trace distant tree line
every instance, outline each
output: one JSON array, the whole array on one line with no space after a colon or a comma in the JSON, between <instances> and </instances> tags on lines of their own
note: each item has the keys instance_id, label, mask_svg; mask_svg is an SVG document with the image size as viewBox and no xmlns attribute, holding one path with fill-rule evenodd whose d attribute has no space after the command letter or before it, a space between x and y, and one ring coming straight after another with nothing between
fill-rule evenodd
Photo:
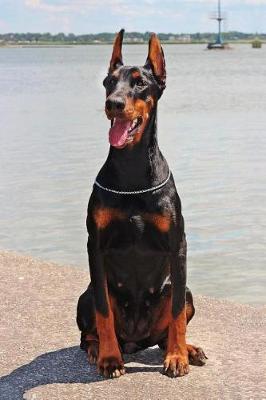
<instances>
[{"instance_id":1,"label":"distant tree line","mask_svg":"<svg viewBox=\"0 0 266 400\"><path fill-rule=\"evenodd\" d=\"M52 34L50 33L12 33L0 34L0 44L20 44L18 43L39 44L45 43L52 44L80 44L103 43L110 43L113 41L115 34L104 32L103 33L93 34L88 34L76 35L72 33L67 34L63 33ZM216 33L209 33L194 33L190 34L186 33L159 33L158 35L163 42L207 42L212 41L216 38ZM264 41L266 40L266 34L243 33L235 31L231 31L223 34L224 39L227 41L249 41L258 38ZM137 32L126 32L125 37L125 42L132 43L148 42L150 36L150 32L141 33Z\"/></svg>"}]
</instances>

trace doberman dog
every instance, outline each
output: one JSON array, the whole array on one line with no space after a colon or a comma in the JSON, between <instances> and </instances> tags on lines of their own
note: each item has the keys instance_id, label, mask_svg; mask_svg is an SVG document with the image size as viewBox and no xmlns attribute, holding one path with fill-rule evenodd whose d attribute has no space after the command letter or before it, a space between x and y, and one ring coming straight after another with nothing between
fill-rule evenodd
<instances>
[{"instance_id":1,"label":"doberman dog","mask_svg":"<svg viewBox=\"0 0 266 400\"><path fill-rule=\"evenodd\" d=\"M125 373L122 353L131 353L158 344L165 352L163 372L170 377L183 376L189 372L189 363L196 365L205 365L206 356L201 348L186 344L186 326L195 313L191 291L186 286L186 240L180 200L176 190L174 180L167 163L159 149L157 139L157 103L166 86L166 75L164 55L158 37L154 34L150 36L148 57L144 67L124 66L122 59L122 45L124 30L120 30L115 39L108 74L103 83L106 89L105 113L112 124L109 133L110 150L106 161L97 176L89 202L87 218L88 248L91 282L87 290L80 296L77 309L77 321L81 334L81 348L86 350L90 363L97 363L98 371L106 377L118 377Z\"/></svg>"}]
</instances>

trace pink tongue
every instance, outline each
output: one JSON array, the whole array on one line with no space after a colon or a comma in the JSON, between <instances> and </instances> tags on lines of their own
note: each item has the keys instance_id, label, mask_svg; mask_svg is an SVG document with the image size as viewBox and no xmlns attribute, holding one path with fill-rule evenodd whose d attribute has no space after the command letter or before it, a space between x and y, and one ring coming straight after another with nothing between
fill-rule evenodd
<instances>
[{"instance_id":1,"label":"pink tongue","mask_svg":"<svg viewBox=\"0 0 266 400\"><path fill-rule=\"evenodd\" d=\"M117 147L123 146L125 143L128 135L128 131L131 125L131 122L129 121L116 118L109 132L109 141L112 146Z\"/></svg>"}]
</instances>

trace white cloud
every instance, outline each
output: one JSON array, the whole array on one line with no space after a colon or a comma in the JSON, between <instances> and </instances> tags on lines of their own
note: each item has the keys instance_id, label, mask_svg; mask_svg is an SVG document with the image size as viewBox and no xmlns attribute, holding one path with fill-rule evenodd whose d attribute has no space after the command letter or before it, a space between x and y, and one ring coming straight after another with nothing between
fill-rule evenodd
<instances>
[{"instance_id":1,"label":"white cloud","mask_svg":"<svg viewBox=\"0 0 266 400\"><path fill-rule=\"evenodd\" d=\"M173 9L159 6L160 7L151 7L155 0L145 0L140 4L136 4L136 2L129 0L100 0L78 0L74 1L70 0L64 0L60 2L53 2L53 4L46 0L24 0L24 4L29 8L42 11L49 13L56 13L60 14L72 12L79 13L85 13L94 10L100 11L98 10L109 8L111 14L122 15L126 17L148 17L157 16L175 18L180 18L181 13L173 11Z\"/></svg>"},{"instance_id":2,"label":"white cloud","mask_svg":"<svg viewBox=\"0 0 266 400\"><path fill-rule=\"evenodd\" d=\"M244 4L251 5L266 5L266 0L244 0Z\"/></svg>"},{"instance_id":3,"label":"white cloud","mask_svg":"<svg viewBox=\"0 0 266 400\"><path fill-rule=\"evenodd\" d=\"M53 4L55 5L39 0L25 0L25 3L26 7L38 10L40 10L54 13L55 12L63 12L70 11L71 8L70 5L58 4Z\"/></svg>"},{"instance_id":4,"label":"white cloud","mask_svg":"<svg viewBox=\"0 0 266 400\"><path fill-rule=\"evenodd\" d=\"M221 0L221 3L222 7L226 5L230 5L232 6L239 5L237 6L246 5L255 5L253 6L260 5L266 5L266 0ZM187 0L183 3L199 3L208 4L217 5L217 0Z\"/></svg>"},{"instance_id":5,"label":"white cloud","mask_svg":"<svg viewBox=\"0 0 266 400\"><path fill-rule=\"evenodd\" d=\"M8 23L4 20L2 19L0 19L0 29L3 30L7 30L9 27Z\"/></svg>"},{"instance_id":6,"label":"white cloud","mask_svg":"<svg viewBox=\"0 0 266 400\"><path fill-rule=\"evenodd\" d=\"M64 0L60 2L55 2L54 1L52 5L49 1L43 0L25 0L24 3L26 7L34 9L53 13L78 12L82 12L85 10L100 9L109 6L115 7L120 6L122 7L124 2L121 0L101 0L101 3L97 0L75 0L77 1L69 0Z\"/></svg>"},{"instance_id":7,"label":"white cloud","mask_svg":"<svg viewBox=\"0 0 266 400\"><path fill-rule=\"evenodd\" d=\"M184 0L178 3L173 0L167 0L162 7L161 1L155 0L143 0L141 3L131 0L74 0L51 1L47 0L23 0L26 7L53 13L60 13L73 12L82 13L91 10L98 10L110 7L110 12L114 14L121 14L129 16L141 15L167 15L171 16L174 8L176 7L182 8L182 3L185 4L189 3L194 4L200 3L205 4L209 4L215 6L217 5L217 0ZM222 7L240 5L248 5L253 6L266 5L266 0L222 0Z\"/></svg>"},{"instance_id":8,"label":"white cloud","mask_svg":"<svg viewBox=\"0 0 266 400\"><path fill-rule=\"evenodd\" d=\"M65 31L71 30L76 31L82 26L81 31L91 30L95 32L99 30L107 30L112 31L117 29L117 26L124 26L128 30L136 30L140 31L151 30L159 31L163 32L180 30L181 31L197 31L212 30L214 25L208 20L211 13L215 13L217 6L217 0L163 0L119 0L23 0L25 7L44 15L46 19L52 22L54 21L52 29L57 29L62 26ZM230 29L235 29L247 31L252 30L264 31L264 24L260 21L264 18L265 10L266 0L221 0L223 15L229 17L230 25ZM252 17L255 21L258 13L261 17L258 23L252 22ZM238 15L242 23L236 23ZM85 21L88 21L90 27L85 26ZM7 0L10 1L22 1L20 0ZM52 21L50 17L54 17Z\"/></svg>"},{"instance_id":9,"label":"white cloud","mask_svg":"<svg viewBox=\"0 0 266 400\"><path fill-rule=\"evenodd\" d=\"M60 32L69 33L71 32L71 22L69 17L64 15L52 14L50 14L48 18L49 22L53 23L52 24L57 26Z\"/></svg>"}]
</instances>

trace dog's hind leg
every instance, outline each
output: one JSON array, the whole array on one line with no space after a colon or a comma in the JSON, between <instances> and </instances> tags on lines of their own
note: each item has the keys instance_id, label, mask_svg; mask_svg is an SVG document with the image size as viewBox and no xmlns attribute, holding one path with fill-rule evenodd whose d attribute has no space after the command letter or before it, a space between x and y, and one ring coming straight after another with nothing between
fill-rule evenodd
<instances>
[{"instance_id":1,"label":"dog's hind leg","mask_svg":"<svg viewBox=\"0 0 266 400\"><path fill-rule=\"evenodd\" d=\"M94 300L92 285L90 284L85 292L80 296L77 307L77 323L80 330L81 334L80 348L86 351L88 355L88 359L90 363L96 363L98 359L99 349L99 341L96 328L96 316Z\"/></svg>"},{"instance_id":2,"label":"dog's hind leg","mask_svg":"<svg viewBox=\"0 0 266 400\"><path fill-rule=\"evenodd\" d=\"M192 293L188 287L186 287L186 311L187 325L193 317L195 313L195 308L193 302L193 298Z\"/></svg>"},{"instance_id":3,"label":"dog's hind leg","mask_svg":"<svg viewBox=\"0 0 266 400\"><path fill-rule=\"evenodd\" d=\"M202 349L193 345L187 344L187 348L189 359L189 363L192 365L201 366L205 365L207 357ZM193 317L195 313L195 308L193 302L193 298L192 293L189 288L186 288L186 307L187 325L189 322Z\"/></svg>"}]
</instances>

